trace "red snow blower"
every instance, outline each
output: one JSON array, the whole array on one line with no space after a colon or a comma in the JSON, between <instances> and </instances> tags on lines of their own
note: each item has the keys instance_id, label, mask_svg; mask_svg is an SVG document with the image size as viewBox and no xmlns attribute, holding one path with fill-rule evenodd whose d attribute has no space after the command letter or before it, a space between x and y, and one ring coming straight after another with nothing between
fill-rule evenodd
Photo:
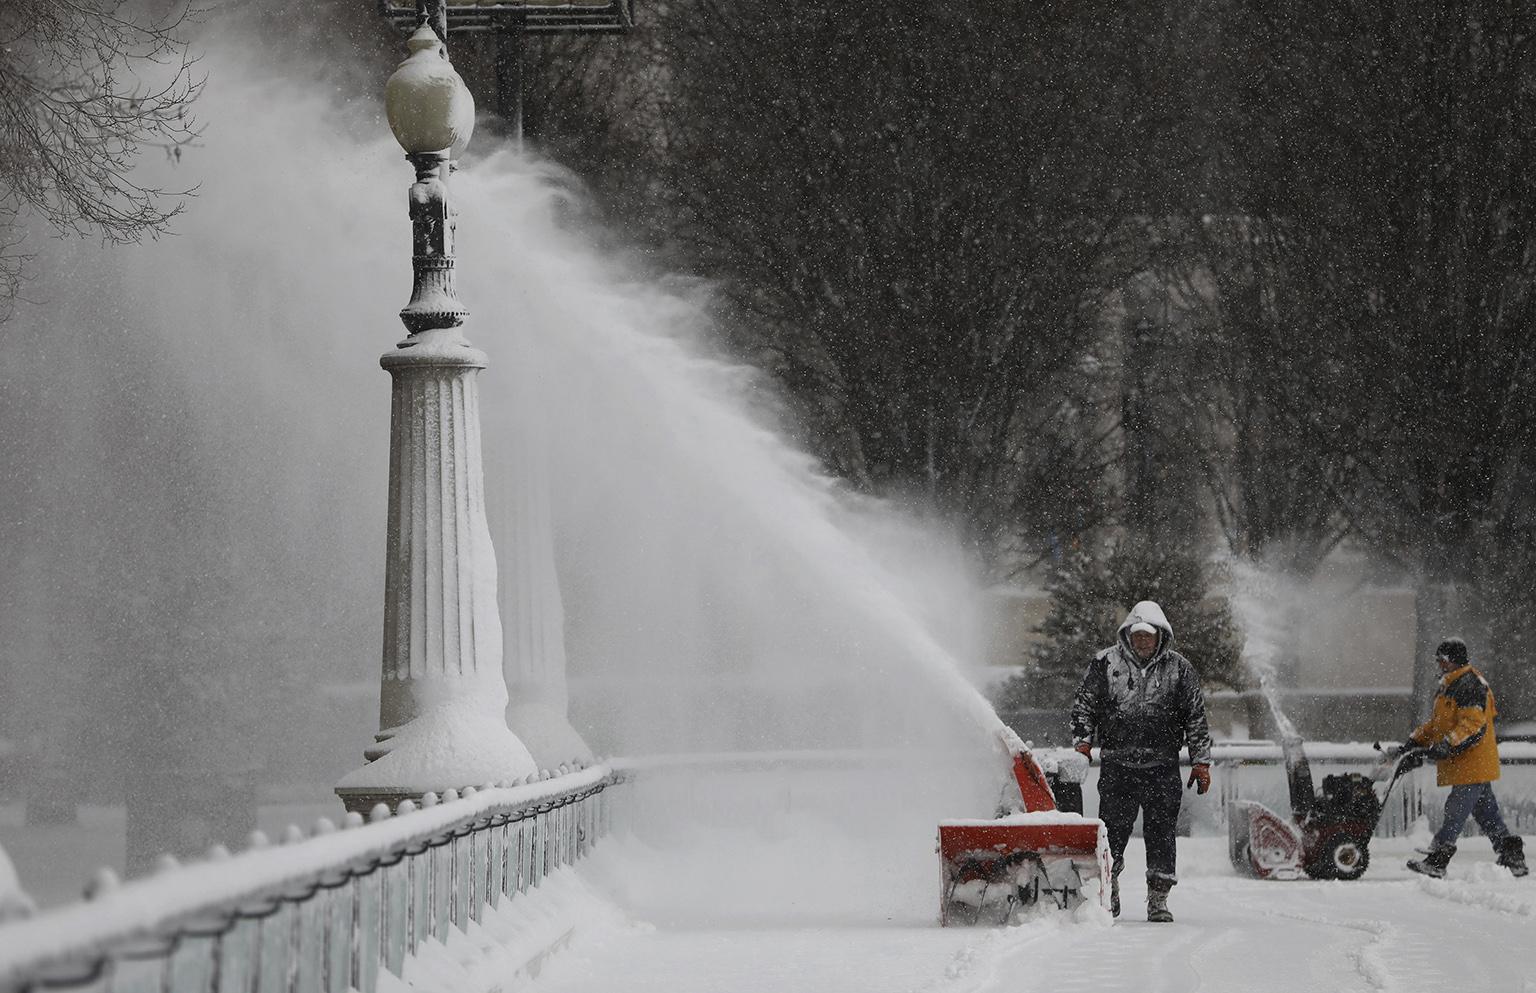
<instances>
[{"instance_id":1,"label":"red snow blower","mask_svg":"<svg viewBox=\"0 0 1536 993\"><path fill-rule=\"evenodd\" d=\"M938 846L942 867L940 924L1010 924L1020 913L1036 907L1072 910L1091 897L1107 908L1109 899L1110 860L1105 829L1101 820L1058 810L1054 794L1040 765L1026 748L1015 748L1012 755L1013 774L1018 786L1023 811L988 820L944 820L939 825Z\"/></svg>"},{"instance_id":2,"label":"red snow blower","mask_svg":"<svg viewBox=\"0 0 1536 993\"><path fill-rule=\"evenodd\" d=\"M1293 817L1287 819L1255 801L1235 800L1228 803L1229 854L1233 865L1240 873L1262 879L1296 879L1300 878L1352 880L1362 877L1369 864L1369 844L1392 788L1403 774L1423 763L1424 749L1410 748L1390 760L1390 779L1379 797L1371 781L1375 778L1356 773L1323 776L1321 798L1316 794L1301 738L1285 737L1281 744Z\"/></svg>"}]
</instances>

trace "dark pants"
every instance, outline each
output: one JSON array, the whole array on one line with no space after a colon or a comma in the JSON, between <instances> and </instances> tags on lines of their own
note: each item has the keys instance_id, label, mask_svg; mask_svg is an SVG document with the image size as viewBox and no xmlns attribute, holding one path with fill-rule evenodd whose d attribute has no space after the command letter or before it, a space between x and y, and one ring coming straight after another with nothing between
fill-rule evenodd
<instances>
[{"instance_id":1,"label":"dark pants","mask_svg":"<svg viewBox=\"0 0 1536 993\"><path fill-rule=\"evenodd\" d=\"M1496 849L1509 834L1490 782L1453 786L1446 802L1443 824L1432 840L1436 847L1454 846L1470 814Z\"/></svg>"},{"instance_id":2,"label":"dark pants","mask_svg":"<svg viewBox=\"0 0 1536 993\"><path fill-rule=\"evenodd\" d=\"M1178 766L1170 765L1147 768L1130 768L1109 764L1102 767L1099 782L1099 817L1106 825L1109 844L1117 875L1123 863L1123 854L1139 811L1143 814L1143 834L1146 846L1147 880L1150 888L1166 890L1176 882L1176 825L1182 797L1183 784Z\"/></svg>"}]
</instances>

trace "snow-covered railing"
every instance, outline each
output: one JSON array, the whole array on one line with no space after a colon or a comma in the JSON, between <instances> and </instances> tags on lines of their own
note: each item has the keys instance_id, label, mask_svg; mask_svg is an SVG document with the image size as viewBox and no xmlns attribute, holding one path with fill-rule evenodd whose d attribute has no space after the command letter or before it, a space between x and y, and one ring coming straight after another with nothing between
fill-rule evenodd
<instances>
[{"instance_id":1,"label":"snow-covered railing","mask_svg":"<svg viewBox=\"0 0 1536 993\"><path fill-rule=\"evenodd\" d=\"M745 822L799 806L827 806L835 802L828 798L872 774L898 769L903 776L919 778L973 773L976 754L914 753L909 750L849 750L750 752L650 756L625 760L624 766L648 784L633 797L637 817L654 818L686 808L717 822ZM1281 745L1267 740L1218 741L1214 747L1214 788L1202 797L1186 789L1181 810L1181 830L1194 834L1226 834L1226 811L1229 800L1255 800L1281 812L1290 810ZM1510 828L1536 835L1536 742L1500 742L1502 776L1495 788ZM1433 829L1442 815L1445 790L1436 788L1432 763L1407 775L1394 787L1377 829L1380 836L1403 836L1423 817ZM1371 772L1382 759L1372 744L1307 741L1304 747L1319 791L1323 776L1343 772ZM1082 786L1086 814L1097 813L1098 755ZM996 777L1001 784L1007 770L999 763ZM1045 758L1052 749L1036 749L1037 756Z\"/></svg>"},{"instance_id":2,"label":"snow-covered railing","mask_svg":"<svg viewBox=\"0 0 1536 993\"><path fill-rule=\"evenodd\" d=\"M1288 809L1282 749L1276 741L1220 741L1212 748L1216 771L1215 805L1192 804L1193 809L1209 806L1215 822L1222 825L1227 802L1236 799L1258 800L1278 809ZM1501 778L1495 788L1510 828L1524 834L1536 833L1536 742L1500 742ZM1436 788L1433 762L1403 777L1394 789L1377 827L1378 836L1405 835L1420 818L1426 818L1432 828L1437 827L1443 813L1444 791ZM1366 772L1381 763L1382 755L1370 743L1307 742L1304 749L1318 786L1325 774L1351 771ZM1468 833L1476 833L1475 825L1468 824Z\"/></svg>"},{"instance_id":3,"label":"snow-covered railing","mask_svg":"<svg viewBox=\"0 0 1536 993\"><path fill-rule=\"evenodd\" d=\"M623 774L604 764L538 780L424 797L420 807L407 800L394 814L381 804L367 820L349 813L342 831L321 820L311 838L291 827L277 846L254 834L251 848L233 857L217 846L206 861L180 866L170 861L155 875L120 885L104 878L88 900L0 927L0 991L93 990L117 993L374 993L381 968L399 975L406 959L427 939L445 940L451 927L463 928L500 902L535 887L550 872L583 856L612 825L614 787L625 781Z\"/></svg>"}]
</instances>

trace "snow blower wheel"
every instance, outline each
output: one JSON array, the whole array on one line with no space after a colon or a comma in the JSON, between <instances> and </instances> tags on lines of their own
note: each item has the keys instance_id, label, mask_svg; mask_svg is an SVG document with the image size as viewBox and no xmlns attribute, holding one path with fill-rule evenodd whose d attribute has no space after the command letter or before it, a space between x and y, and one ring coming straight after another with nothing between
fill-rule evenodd
<instances>
[{"instance_id":1,"label":"snow blower wheel","mask_svg":"<svg viewBox=\"0 0 1536 993\"><path fill-rule=\"evenodd\" d=\"M1367 840L1351 837L1342 837L1330 842L1306 867L1307 874L1316 879L1333 879L1348 881L1360 878L1369 866L1369 850Z\"/></svg>"}]
</instances>

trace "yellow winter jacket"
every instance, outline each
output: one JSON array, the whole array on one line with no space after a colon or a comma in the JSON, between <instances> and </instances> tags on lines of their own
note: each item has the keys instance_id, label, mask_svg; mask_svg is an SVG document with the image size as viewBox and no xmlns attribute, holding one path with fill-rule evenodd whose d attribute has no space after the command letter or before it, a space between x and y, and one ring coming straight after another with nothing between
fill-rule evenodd
<instances>
[{"instance_id":1,"label":"yellow winter jacket","mask_svg":"<svg viewBox=\"0 0 1536 993\"><path fill-rule=\"evenodd\" d=\"M1447 786L1487 782L1498 779L1500 774L1498 752L1493 723L1497 712L1494 697L1486 680L1469 664L1446 673L1441 679L1431 718L1409 736L1413 743L1428 747L1444 740L1451 748L1450 756L1437 761L1437 784Z\"/></svg>"}]
</instances>

